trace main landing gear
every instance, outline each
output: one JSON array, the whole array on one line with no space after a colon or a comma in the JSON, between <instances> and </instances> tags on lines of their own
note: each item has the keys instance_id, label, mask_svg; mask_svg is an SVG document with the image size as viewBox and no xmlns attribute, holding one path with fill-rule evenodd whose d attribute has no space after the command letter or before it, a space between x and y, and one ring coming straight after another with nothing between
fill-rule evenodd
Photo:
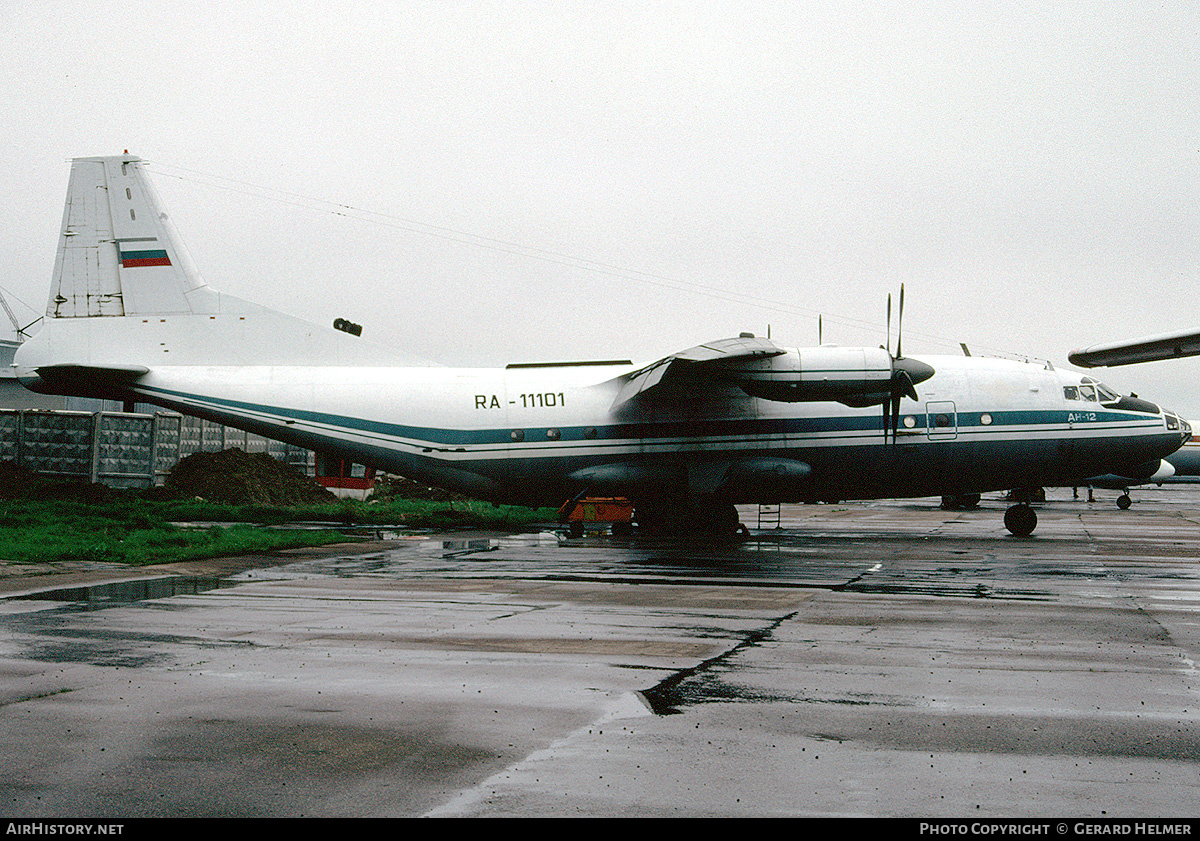
<instances>
[{"instance_id":1,"label":"main landing gear","mask_svg":"<svg viewBox=\"0 0 1200 841\"><path fill-rule=\"evenodd\" d=\"M1009 497L1018 503L1008 508L1004 517L1005 527L1014 535L1023 537L1029 535L1035 530L1037 523L1037 514L1029 503L1035 497L1034 493L1015 491ZM947 510L974 509L978 507L981 500L981 494L972 493L970 494L942 495L940 508Z\"/></svg>"},{"instance_id":2,"label":"main landing gear","mask_svg":"<svg viewBox=\"0 0 1200 841\"><path fill-rule=\"evenodd\" d=\"M673 500L638 501L635 510L635 518L639 531L656 535L696 535L706 537L729 537L749 532L740 521L738 511L732 503L709 500L700 500L690 503Z\"/></svg>"}]
</instances>

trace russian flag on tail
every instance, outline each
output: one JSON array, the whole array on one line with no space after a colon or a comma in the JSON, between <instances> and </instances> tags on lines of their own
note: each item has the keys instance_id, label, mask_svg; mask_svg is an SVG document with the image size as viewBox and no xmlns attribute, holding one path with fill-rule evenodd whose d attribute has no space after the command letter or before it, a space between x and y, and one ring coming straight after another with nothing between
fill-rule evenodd
<instances>
[{"instance_id":1,"label":"russian flag on tail","mask_svg":"<svg viewBox=\"0 0 1200 841\"><path fill-rule=\"evenodd\" d=\"M153 266L170 266L171 262L165 249L157 248L158 240L153 238L117 240L121 268L127 268Z\"/></svg>"}]
</instances>

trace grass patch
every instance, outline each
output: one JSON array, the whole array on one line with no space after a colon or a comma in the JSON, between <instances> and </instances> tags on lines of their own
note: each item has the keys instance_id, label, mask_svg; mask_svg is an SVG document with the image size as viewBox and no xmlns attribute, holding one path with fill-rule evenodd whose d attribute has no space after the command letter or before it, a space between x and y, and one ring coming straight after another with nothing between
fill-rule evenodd
<instances>
[{"instance_id":1,"label":"grass patch","mask_svg":"<svg viewBox=\"0 0 1200 841\"><path fill-rule=\"evenodd\" d=\"M166 519L175 521L248 522L271 525L316 521L336 523L340 525L390 525L413 529L448 528L520 528L539 523L555 521L556 509L532 509L516 506L494 506L489 503L471 500L434 500L395 498L386 498L368 502L346 500L334 503L287 506L257 505L225 505L201 500L173 499L162 503Z\"/></svg>"},{"instance_id":2,"label":"grass patch","mask_svg":"<svg viewBox=\"0 0 1200 841\"><path fill-rule=\"evenodd\" d=\"M409 530L441 529L520 529L555 520L555 510L490 505L399 482L380 483L383 494L369 502L336 499L316 483L268 457L232 450L216 454L195 454L184 461L200 484L239 502L218 502L202 499L173 473L167 487L139 491L110 489L102 485L63 481L32 473L9 462L0 462L0 562L33 563L81 561L146 565L312 546L354 540L349 526L386 526ZM298 523L329 523L329 528L281 529L272 527ZM246 499L274 499L275 503L246 503ZM187 523L221 524L191 528Z\"/></svg>"},{"instance_id":3,"label":"grass patch","mask_svg":"<svg viewBox=\"0 0 1200 841\"><path fill-rule=\"evenodd\" d=\"M67 561L106 562L141 565L262 552L347 541L354 538L338 527L362 525L395 526L406 529L519 528L554 520L553 509L534 510L468 501L389 500L376 504L349 501L307 506L222 505L193 499L163 499L161 495L111 491L98 493L98 499L21 499L0 501L0 560L21 563L49 563ZM328 529L279 529L270 527L296 522L329 522ZM215 522L223 525L195 529L175 524L191 522Z\"/></svg>"}]
</instances>

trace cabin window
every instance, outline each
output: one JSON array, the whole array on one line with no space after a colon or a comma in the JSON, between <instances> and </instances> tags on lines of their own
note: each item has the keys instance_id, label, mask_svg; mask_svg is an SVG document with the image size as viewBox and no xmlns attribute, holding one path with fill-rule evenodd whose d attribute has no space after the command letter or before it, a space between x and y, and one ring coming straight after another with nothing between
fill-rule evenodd
<instances>
[{"instance_id":1,"label":"cabin window","mask_svg":"<svg viewBox=\"0 0 1200 841\"><path fill-rule=\"evenodd\" d=\"M553 440L557 440L561 438L561 433L559 429L555 428L551 428L546 431L547 438Z\"/></svg>"},{"instance_id":2,"label":"cabin window","mask_svg":"<svg viewBox=\"0 0 1200 841\"><path fill-rule=\"evenodd\" d=\"M511 432L510 436L513 441L518 442L523 441L525 436L523 430L519 429L516 429Z\"/></svg>"},{"instance_id":3,"label":"cabin window","mask_svg":"<svg viewBox=\"0 0 1200 841\"><path fill-rule=\"evenodd\" d=\"M1068 385L1063 387L1064 399L1071 400L1080 400L1078 386Z\"/></svg>"},{"instance_id":4,"label":"cabin window","mask_svg":"<svg viewBox=\"0 0 1200 841\"><path fill-rule=\"evenodd\" d=\"M990 413L983 413L980 418L981 424L984 425L992 425L993 419Z\"/></svg>"},{"instance_id":5,"label":"cabin window","mask_svg":"<svg viewBox=\"0 0 1200 841\"><path fill-rule=\"evenodd\" d=\"M913 415L908 415L903 418L903 424L906 428L911 429L915 427L917 423L916 419Z\"/></svg>"}]
</instances>

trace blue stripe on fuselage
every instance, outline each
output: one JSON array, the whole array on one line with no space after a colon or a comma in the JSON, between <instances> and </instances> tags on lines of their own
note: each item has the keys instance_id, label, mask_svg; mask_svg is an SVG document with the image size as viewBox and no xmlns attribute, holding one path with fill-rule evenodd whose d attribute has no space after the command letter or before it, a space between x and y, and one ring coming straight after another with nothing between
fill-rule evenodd
<instances>
[{"instance_id":1,"label":"blue stripe on fuselage","mask_svg":"<svg viewBox=\"0 0 1200 841\"><path fill-rule=\"evenodd\" d=\"M586 441L596 443L635 439L696 439L738 436L798 436L834 433L881 433L881 419L879 413L852 416L784 418L747 418L723 420L668 420L565 427L554 427L562 433L558 441ZM282 419L296 420L396 439L407 439L439 447L512 445L511 427L469 430L406 425L313 411L283 408L223 398L211 397L149 386L138 386L140 392L163 395L163 399L227 409L230 413L247 412ZM1004 411L957 413L957 427L931 429L935 433L965 434L985 432L1011 432L1013 427L1052 426L1067 428L1068 410L1040 410L1036 411ZM1094 421L1074 424L1076 432L1091 426L1108 430L1145 428L1152 422L1162 422L1158 416L1098 411ZM542 440L548 447L554 443L545 439L545 430L552 427L525 427L527 444ZM927 431L926 414L922 411L903 413L916 419L916 426L906 429L909 434ZM983 414L991 415L992 423L985 426L981 420Z\"/></svg>"}]
</instances>

